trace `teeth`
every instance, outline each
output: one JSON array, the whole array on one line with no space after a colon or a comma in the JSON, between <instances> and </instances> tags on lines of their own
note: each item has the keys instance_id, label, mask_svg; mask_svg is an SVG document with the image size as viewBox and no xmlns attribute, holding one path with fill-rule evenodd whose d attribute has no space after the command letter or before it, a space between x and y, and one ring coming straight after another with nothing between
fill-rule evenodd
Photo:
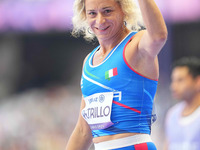
<instances>
[{"instance_id":1,"label":"teeth","mask_svg":"<svg viewBox=\"0 0 200 150\"><path fill-rule=\"evenodd\" d=\"M107 29L107 27L105 28L99 28L99 30L103 30Z\"/></svg>"}]
</instances>

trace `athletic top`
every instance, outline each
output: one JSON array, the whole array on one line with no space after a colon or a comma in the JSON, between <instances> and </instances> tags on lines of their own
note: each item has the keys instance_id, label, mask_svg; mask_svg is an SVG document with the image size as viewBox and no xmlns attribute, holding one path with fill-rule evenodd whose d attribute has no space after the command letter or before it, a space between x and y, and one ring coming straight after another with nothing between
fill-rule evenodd
<instances>
[{"instance_id":1,"label":"athletic top","mask_svg":"<svg viewBox=\"0 0 200 150\"><path fill-rule=\"evenodd\" d=\"M166 120L166 135L167 137L169 150L199 150L200 148L200 105L191 115L183 117L181 114L186 104L184 103L186 102L180 102L171 108L168 112Z\"/></svg>"},{"instance_id":2,"label":"athletic top","mask_svg":"<svg viewBox=\"0 0 200 150\"><path fill-rule=\"evenodd\" d=\"M143 133L150 134L151 128L151 123L153 102L157 87L157 80L153 80L146 77L138 73L133 69L130 66L125 59L124 52L125 47L134 36L135 32L131 32L110 52L103 62L98 65L94 66L92 62L94 54L99 50L99 46L92 51L85 63L82 74L81 84L81 88L83 96L87 106L82 112L82 116L88 123L92 131L93 137L97 137L101 136L112 135L122 133ZM111 93L110 99L112 99L111 104L106 105L102 105L103 102L107 101L105 97ZM110 115L110 118L105 118ZM98 119L101 119L100 123ZM94 123L93 126L90 124Z\"/></svg>"}]
</instances>

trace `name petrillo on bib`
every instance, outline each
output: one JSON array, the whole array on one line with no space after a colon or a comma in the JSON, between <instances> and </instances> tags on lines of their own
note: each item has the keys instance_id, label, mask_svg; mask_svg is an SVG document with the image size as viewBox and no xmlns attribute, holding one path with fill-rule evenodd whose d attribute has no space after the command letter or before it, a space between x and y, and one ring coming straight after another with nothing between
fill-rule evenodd
<instances>
[{"instance_id":1,"label":"name petrillo on bib","mask_svg":"<svg viewBox=\"0 0 200 150\"><path fill-rule=\"evenodd\" d=\"M97 130L104 129L109 127L114 124L112 123L110 117L111 119L111 113L113 98L113 92L106 92L102 93L97 93L84 98L86 105L86 106L82 111L82 115L83 117L87 122L92 130Z\"/></svg>"}]
</instances>

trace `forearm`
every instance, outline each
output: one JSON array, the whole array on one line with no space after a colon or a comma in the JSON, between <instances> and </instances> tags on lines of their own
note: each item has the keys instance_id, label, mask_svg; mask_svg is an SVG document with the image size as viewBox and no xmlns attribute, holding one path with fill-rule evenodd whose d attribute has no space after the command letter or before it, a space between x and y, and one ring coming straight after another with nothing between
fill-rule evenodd
<instances>
[{"instance_id":1,"label":"forearm","mask_svg":"<svg viewBox=\"0 0 200 150\"><path fill-rule=\"evenodd\" d=\"M147 30L147 32L151 37L155 36L155 38L162 38L159 36L163 36L161 37L166 38L167 34L167 28L165 22L161 13L159 9L154 1L155 0L138 0L142 15L145 26Z\"/></svg>"},{"instance_id":2,"label":"forearm","mask_svg":"<svg viewBox=\"0 0 200 150\"><path fill-rule=\"evenodd\" d=\"M72 134L69 140L67 145L66 150L88 150L92 142L92 136L89 134L83 133L83 132L76 129L75 129Z\"/></svg>"}]
</instances>

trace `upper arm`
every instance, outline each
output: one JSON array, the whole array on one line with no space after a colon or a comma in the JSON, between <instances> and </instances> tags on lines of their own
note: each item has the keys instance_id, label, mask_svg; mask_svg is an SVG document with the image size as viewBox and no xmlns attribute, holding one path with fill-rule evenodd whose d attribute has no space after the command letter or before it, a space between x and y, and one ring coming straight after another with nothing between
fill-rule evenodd
<instances>
[{"instance_id":1,"label":"upper arm","mask_svg":"<svg viewBox=\"0 0 200 150\"><path fill-rule=\"evenodd\" d=\"M86 133L90 132L91 133L90 127L89 126L85 120L82 116L81 113L84 108L85 108L85 103L83 95L82 98L81 103L79 116L76 127L77 128L82 131L79 132ZM83 71L84 65L87 59L90 54L88 54L85 58L83 62L82 69Z\"/></svg>"},{"instance_id":2,"label":"upper arm","mask_svg":"<svg viewBox=\"0 0 200 150\"><path fill-rule=\"evenodd\" d=\"M166 35L162 34L154 36L147 32L147 30L142 30L144 31L140 31L139 36L138 48L138 52L142 54L142 55L146 54L144 55L149 55L151 57L155 58L161 50L166 42Z\"/></svg>"},{"instance_id":3,"label":"upper arm","mask_svg":"<svg viewBox=\"0 0 200 150\"><path fill-rule=\"evenodd\" d=\"M76 127L80 130L80 132L85 134L90 135L90 139L91 137L92 133L91 135L91 130L88 124L82 116L81 114L83 109L85 108L85 103L84 98L82 95L80 110L79 116ZM85 63L88 58L88 56L91 54L89 53L85 58L83 62L82 69L83 71L84 65Z\"/></svg>"},{"instance_id":4,"label":"upper arm","mask_svg":"<svg viewBox=\"0 0 200 150\"><path fill-rule=\"evenodd\" d=\"M82 113L82 110L85 108L85 102L83 96L82 96L82 99L81 99L80 112L79 112L79 119L78 120L78 122L81 121L81 123L86 121L82 117L81 113ZM83 119L83 120L82 120Z\"/></svg>"},{"instance_id":5,"label":"upper arm","mask_svg":"<svg viewBox=\"0 0 200 150\"><path fill-rule=\"evenodd\" d=\"M78 121L77 120L77 125L76 125L80 131L80 133L91 135L91 130L88 124L82 116L82 113L81 115L83 108L84 110L85 106L84 98L82 97L80 109Z\"/></svg>"},{"instance_id":6,"label":"upper arm","mask_svg":"<svg viewBox=\"0 0 200 150\"><path fill-rule=\"evenodd\" d=\"M78 120L76 124L75 128L72 133L69 140L67 145L66 150L84 150L89 149L90 146L92 142L92 133L90 128L87 122L86 122L82 116L82 111L85 107L85 104L84 97L82 96L80 108ZM84 67L84 64L87 59L87 56L84 61L83 65ZM72 117L71 115L70 117Z\"/></svg>"},{"instance_id":7,"label":"upper arm","mask_svg":"<svg viewBox=\"0 0 200 150\"><path fill-rule=\"evenodd\" d=\"M85 106L85 103L83 98L82 98L80 110L79 117L77 123L73 132L72 135L71 135L67 145L66 150L87 150L90 146L92 142L92 136L90 128L86 121L84 120L81 114L82 110Z\"/></svg>"},{"instance_id":8,"label":"upper arm","mask_svg":"<svg viewBox=\"0 0 200 150\"><path fill-rule=\"evenodd\" d=\"M138 50L139 52L154 58L156 57L164 45L166 41L168 32L167 33L167 28L163 17L159 9L154 0L141 0L139 1L138 1L142 15L142 16L146 30L142 31L143 34L141 35L138 46Z\"/></svg>"},{"instance_id":9,"label":"upper arm","mask_svg":"<svg viewBox=\"0 0 200 150\"><path fill-rule=\"evenodd\" d=\"M157 55L154 53L153 55L153 50L156 50L154 49L153 49L150 42L146 41L145 42L145 38L146 30L143 30L134 35L134 36L130 42L127 45L125 49L125 58L129 65L137 72L148 78L157 80L159 76L159 68Z\"/></svg>"}]
</instances>

